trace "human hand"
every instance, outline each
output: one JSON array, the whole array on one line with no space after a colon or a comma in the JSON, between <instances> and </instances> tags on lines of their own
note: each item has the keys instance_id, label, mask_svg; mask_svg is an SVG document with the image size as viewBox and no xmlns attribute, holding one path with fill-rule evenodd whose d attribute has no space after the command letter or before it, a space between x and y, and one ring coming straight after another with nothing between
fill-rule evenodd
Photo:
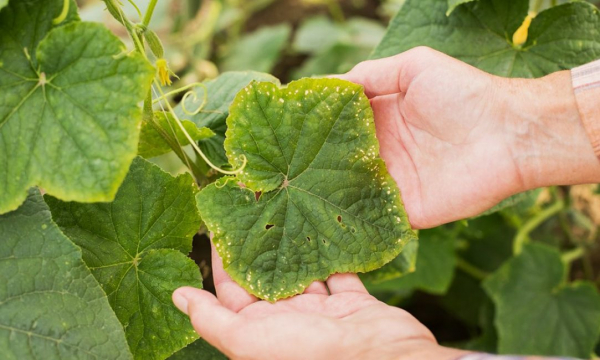
<instances>
[{"instance_id":1,"label":"human hand","mask_svg":"<svg viewBox=\"0 0 600 360\"><path fill-rule=\"evenodd\" d=\"M195 329L202 337L232 359L383 359L456 359L467 352L439 347L432 334L410 314L401 309L389 306L370 296L356 274L335 274L325 282L316 282L307 288L304 294L272 303L258 300L235 283L224 271L221 259L213 248L213 276L218 298L206 291L187 287L178 289L173 295L173 301L181 311L189 315Z\"/></svg>"},{"instance_id":2,"label":"human hand","mask_svg":"<svg viewBox=\"0 0 600 360\"><path fill-rule=\"evenodd\" d=\"M566 70L538 80L506 79L490 75L460 61L428 48L420 47L389 58L362 62L348 73L337 77L363 85L373 107L381 155L400 189L411 224L416 228L427 228L476 215L490 208L503 199L519 192L542 186L571 184L600 181L600 166L581 123L571 85L570 73Z\"/></svg>"}]
</instances>

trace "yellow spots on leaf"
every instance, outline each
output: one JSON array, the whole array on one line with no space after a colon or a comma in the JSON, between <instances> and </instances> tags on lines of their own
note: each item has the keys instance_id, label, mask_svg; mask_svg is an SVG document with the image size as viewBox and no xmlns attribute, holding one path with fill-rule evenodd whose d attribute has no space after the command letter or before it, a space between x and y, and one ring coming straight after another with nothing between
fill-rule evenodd
<instances>
[{"instance_id":1,"label":"yellow spots on leaf","mask_svg":"<svg viewBox=\"0 0 600 360\"><path fill-rule=\"evenodd\" d=\"M157 75L162 86L169 86L173 83L172 82L170 78L171 75L174 75L170 69L169 70L168 64L166 60L161 58L156 61L157 73Z\"/></svg>"},{"instance_id":2,"label":"yellow spots on leaf","mask_svg":"<svg viewBox=\"0 0 600 360\"><path fill-rule=\"evenodd\" d=\"M526 43L528 38L528 31L533 19L537 14L534 12L530 12L526 17L522 24L513 35L513 39L512 40L514 45L519 47Z\"/></svg>"}]
</instances>

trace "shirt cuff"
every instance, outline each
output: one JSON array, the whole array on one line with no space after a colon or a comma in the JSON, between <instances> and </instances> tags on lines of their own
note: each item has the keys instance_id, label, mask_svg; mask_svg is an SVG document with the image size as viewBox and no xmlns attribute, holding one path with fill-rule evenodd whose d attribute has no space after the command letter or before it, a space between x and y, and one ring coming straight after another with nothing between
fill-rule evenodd
<instances>
[{"instance_id":1,"label":"shirt cuff","mask_svg":"<svg viewBox=\"0 0 600 360\"><path fill-rule=\"evenodd\" d=\"M600 60L572 69L571 74L573 87L581 119L588 135L596 155L600 158Z\"/></svg>"}]
</instances>

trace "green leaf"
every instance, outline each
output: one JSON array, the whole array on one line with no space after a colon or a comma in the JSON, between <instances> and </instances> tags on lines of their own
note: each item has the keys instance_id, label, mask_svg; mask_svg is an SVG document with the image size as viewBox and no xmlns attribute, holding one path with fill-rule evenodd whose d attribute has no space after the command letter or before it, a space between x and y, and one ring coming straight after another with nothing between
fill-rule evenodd
<instances>
[{"instance_id":1,"label":"green leaf","mask_svg":"<svg viewBox=\"0 0 600 360\"><path fill-rule=\"evenodd\" d=\"M227 164L227 159L224 148L225 132L227 128L226 119L229 114L229 108L237 93L246 86L253 80L262 81L268 81L279 84L279 80L270 75L256 72L226 72L213 80L205 82L206 89L200 88L194 91L196 96L190 96L185 100L185 104L180 104L174 109L180 119L188 119L196 124L200 128L207 127L213 131L216 135L212 137L198 142L200 148L215 165L220 166ZM192 115L186 114L182 105L189 111L194 111L199 107L204 96L204 90L207 94L207 101L202 110L198 114Z\"/></svg>"},{"instance_id":2,"label":"green leaf","mask_svg":"<svg viewBox=\"0 0 600 360\"><path fill-rule=\"evenodd\" d=\"M396 263L398 258L380 269L365 275L372 275L371 279L377 281L386 281L399 289L418 289L433 294L444 294L448 289L452 281L456 262L455 250L455 235L441 226L440 228L419 231L419 235L418 248L416 260L416 265L413 272L408 273L400 271L396 274L390 273L379 273ZM400 255L405 254L405 249Z\"/></svg>"},{"instance_id":3,"label":"green leaf","mask_svg":"<svg viewBox=\"0 0 600 360\"><path fill-rule=\"evenodd\" d=\"M75 22L50 30L52 19L62 8L63 0L13 1L0 12L0 89L4 89L0 101L0 148L5 149L0 154L0 213L16 209L26 197L28 188L38 184L48 193L62 199L87 202L112 200L136 152L141 114L138 104L144 97L154 72L151 66L139 55L127 55L121 41L100 24ZM72 12L67 21L75 20L76 15Z\"/></svg>"},{"instance_id":4,"label":"green leaf","mask_svg":"<svg viewBox=\"0 0 600 360\"><path fill-rule=\"evenodd\" d=\"M201 214L209 229L215 233L214 242L228 273L249 292L270 301L300 293L313 281L325 279L334 272L366 272L380 267L398 256L404 246L415 238L405 213L397 186L379 156L379 147L375 134L373 113L361 86L337 79L304 79L290 83L285 89L268 82L253 82L238 94L231 107L225 147L232 166L237 169L243 164L240 155L246 155L248 162L243 172L225 184L211 184L200 192L197 199Z\"/></svg>"},{"instance_id":5,"label":"green leaf","mask_svg":"<svg viewBox=\"0 0 600 360\"><path fill-rule=\"evenodd\" d=\"M103 291L81 259L81 252L59 229L51 219L51 215L38 190L31 190L28 197L18 210L0 216L0 280L0 355L5 359L131 359L123 330L111 308Z\"/></svg>"},{"instance_id":6,"label":"green leaf","mask_svg":"<svg viewBox=\"0 0 600 360\"><path fill-rule=\"evenodd\" d=\"M379 43L385 32L385 28L379 22L369 19L357 17L349 19L343 23L337 23L324 16L320 15L309 19L303 23L297 32L294 40L293 47L295 51L313 54L322 53L326 51L337 44L342 44L353 45L358 48L373 48Z\"/></svg>"},{"instance_id":7,"label":"green leaf","mask_svg":"<svg viewBox=\"0 0 600 360\"><path fill-rule=\"evenodd\" d=\"M8 4L8 0L0 0L0 10Z\"/></svg>"},{"instance_id":8,"label":"green leaf","mask_svg":"<svg viewBox=\"0 0 600 360\"><path fill-rule=\"evenodd\" d=\"M187 317L176 309L171 301L171 293L180 286L201 287L201 277L197 265L186 256L191 249L193 236L201 225L194 201L196 186L190 175L186 174L174 178L145 160L137 158L133 161L130 171L112 203L81 204L61 202L53 198L47 198L54 219L66 235L82 248L83 259L108 295L109 301L125 330L130 348L136 359L163 359L195 340L197 336Z\"/></svg>"},{"instance_id":9,"label":"green leaf","mask_svg":"<svg viewBox=\"0 0 600 360\"><path fill-rule=\"evenodd\" d=\"M318 75L347 72L359 62L367 59L375 46L380 42L385 32L383 26L378 22L369 19L359 18L352 18L342 24L334 22L326 17L318 16L305 22L298 31L294 44L295 50L312 54L314 55L292 74L294 78L308 77Z\"/></svg>"},{"instance_id":10,"label":"green leaf","mask_svg":"<svg viewBox=\"0 0 600 360\"><path fill-rule=\"evenodd\" d=\"M510 260L484 282L484 288L492 298L496 306L496 315L495 322L499 337L499 353L557 356L568 356L582 358L589 358L600 333L600 295L592 283L580 281L570 284L565 282L569 268L562 262L560 252L553 248L540 244L533 243L525 246L523 252Z\"/></svg>"},{"instance_id":11,"label":"green leaf","mask_svg":"<svg viewBox=\"0 0 600 360\"><path fill-rule=\"evenodd\" d=\"M227 357L203 339L201 338L169 357L169 360L227 360Z\"/></svg>"},{"instance_id":12,"label":"green leaf","mask_svg":"<svg viewBox=\"0 0 600 360\"><path fill-rule=\"evenodd\" d=\"M440 298L440 305L450 314L470 326L475 328L480 326L482 313L491 301L481 287L481 281L464 272L458 268L455 272L454 278L449 288L443 297Z\"/></svg>"},{"instance_id":13,"label":"green leaf","mask_svg":"<svg viewBox=\"0 0 600 360\"><path fill-rule=\"evenodd\" d=\"M338 43L323 52L312 57L293 73L294 78L310 77L318 75L335 74L344 73L348 71L358 63L368 58L373 48L361 47L351 44Z\"/></svg>"},{"instance_id":14,"label":"green leaf","mask_svg":"<svg viewBox=\"0 0 600 360\"><path fill-rule=\"evenodd\" d=\"M280 24L280 25L261 28L252 33L245 35L236 43L233 46L222 61L221 68L225 71L240 71L251 70L261 72L270 72L275 65L288 42L291 32L291 27L287 24Z\"/></svg>"},{"instance_id":15,"label":"green leaf","mask_svg":"<svg viewBox=\"0 0 600 360\"><path fill-rule=\"evenodd\" d=\"M337 43L345 36L345 32L344 28L327 17L323 15L318 15L302 22L295 35L292 47L296 52L315 54L326 50Z\"/></svg>"},{"instance_id":16,"label":"green leaf","mask_svg":"<svg viewBox=\"0 0 600 360\"><path fill-rule=\"evenodd\" d=\"M453 12L455 8L463 4L474 1L475 0L447 0L448 5L448 9L446 13L447 17L448 16Z\"/></svg>"},{"instance_id":17,"label":"green leaf","mask_svg":"<svg viewBox=\"0 0 600 360\"><path fill-rule=\"evenodd\" d=\"M138 155L147 158L155 157L172 151L172 149L157 130L154 125L148 122L142 122L142 125L138 147ZM154 118L161 131L172 137L174 133L181 147L191 144L175 121L172 115L162 112L154 112ZM181 120L181 123L192 139L197 141L207 139L216 135L213 131L206 127L199 128L192 122L188 120Z\"/></svg>"},{"instance_id":18,"label":"green leaf","mask_svg":"<svg viewBox=\"0 0 600 360\"><path fill-rule=\"evenodd\" d=\"M447 0L408 0L401 10L392 21L384 38L374 52L372 58L381 58L397 54L417 46L429 46L473 65L492 74L508 77L534 78L587 63L600 57L600 17L598 9L593 5L583 2L573 2L551 8L540 13L533 20L529 29L529 35L522 47L512 45L512 36L522 23L528 12L529 0L480 0L462 5L455 9L450 16L446 16Z\"/></svg>"},{"instance_id":19,"label":"green leaf","mask_svg":"<svg viewBox=\"0 0 600 360\"><path fill-rule=\"evenodd\" d=\"M499 203L490 209L479 215L480 216L484 216L489 215L494 213L514 206L519 204L525 208L529 207L534 206L536 201L540 194L543 189L539 188L517 194L503 200Z\"/></svg>"},{"instance_id":20,"label":"green leaf","mask_svg":"<svg viewBox=\"0 0 600 360\"><path fill-rule=\"evenodd\" d=\"M513 255L513 240L516 233L515 229L508 225L504 218L499 214L494 214L469 220L468 226L463 229L459 235L459 239L464 242L463 246L458 250L458 255L470 264L480 269L485 272L493 272Z\"/></svg>"},{"instance_id":21,"label":"green leaf","mask_svg":"<svg viewBox=\"0 0 600 360\"><path fill-rule=\"evenodd\" d=\"M383 282L387 282L410 274L416 272L418 252L420 248L419 241L416 238L405 245L400 255L382 267L371 272L369 272L361 276L361 279L377 284ZM395 282L393 286L397 285Z\"/></svg>"}]
</instances>

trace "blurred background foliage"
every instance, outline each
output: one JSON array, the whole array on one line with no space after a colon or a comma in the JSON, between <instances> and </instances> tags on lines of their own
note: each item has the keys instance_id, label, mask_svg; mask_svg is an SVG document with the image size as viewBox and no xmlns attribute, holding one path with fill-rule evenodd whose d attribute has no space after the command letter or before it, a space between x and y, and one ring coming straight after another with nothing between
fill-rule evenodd
<instances>
[{"instance_id":1,"label":"blurred background foliage","mask_svg":"<svg viewBox=\"0 0 600 360\"><path fill-rule=\"evenodd\" d=\"M421 243L415 273L383 282L374 282L366 278L366 285L373 294L387 303L405 308L431 329L441 343L464 348L493 352L497 351L497 336L493 321L495 308L491 299L482 286L482 281L513 256L513 242L517 238L548 244L570 255L564 261L570 268L570 280L585 279L600 286L600 250L598 246L600 219L600 189L597 184L545 189L526 195L524 200L492 214L420 232ZM346 72L359 62L367 59L384 34L388 21L403 6L403 0L160 0L150 26L163 41L166 59L176 76L174 86L179 87L214 78L224 71L249 70L271 73L284 83L303 77ZM78 0L83 20L103 22L126 42L130 41L123 27L108 14L102 0ZM210 250L205 236L197 236L193 255L205 277L205 286L210 290ZM152 160L174 173L186 170L183 164L171 153ZM565 1L549 0L531 0L531 9L537 11ZM139 19L135 8L123 0L127 14L132 20ZM147 0L135 0L143 14Z\"/></svg>"}]
</instances>

